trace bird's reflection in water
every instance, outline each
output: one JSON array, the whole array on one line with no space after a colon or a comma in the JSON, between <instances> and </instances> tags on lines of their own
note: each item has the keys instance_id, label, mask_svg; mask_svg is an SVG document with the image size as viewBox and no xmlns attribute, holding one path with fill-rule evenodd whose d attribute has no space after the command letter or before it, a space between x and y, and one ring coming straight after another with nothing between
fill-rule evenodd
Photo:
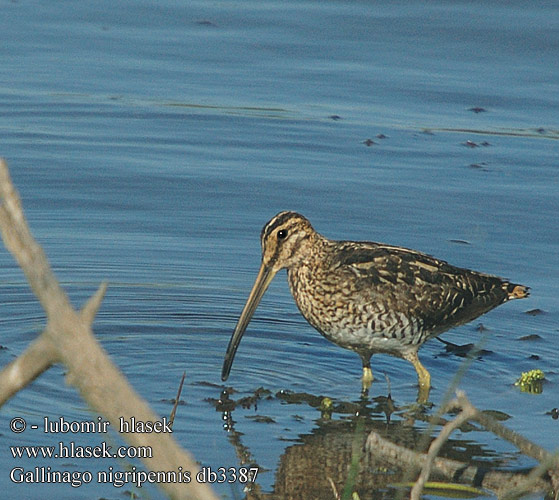
<instances>
[{"instance_id":1,"label":"bird's reflection in water","mask_svg":"<svg viewBox=\"0 0 559 500\"><path fill-rule=\"evenodd\" d=\"M424 445L424 431L432 413L429 407L415 403L398 404L390 395L348 402L332 400L328 398L307 393L280 391L275 394L261 388L251 394L234 399L232 389L225 389L214 403L216 410L223 412L223 425L237 454L240 466L258 466L258 460L242 442L243 433L237 431L233 412L256 407L264 399L278 400L286 404L307 405L317 410L316 424L310 433L299 435L296 443L288 446L280 457L272 492L262 492L257 484L249 485L244 492L246 499L294 500L304 498L336 498L336 494L341 495L351 478L349 487L362 498L394 498L395 490L415 478L417 474L410 475L410 464L399 463L399 458L390 454L390 450L371 448L369 436L375 436L375 442L388 442L402 449L415 450ZM476 486L489 486L482 482L488 470L511 465L495 451L471 439L460 437L447 440L439 456L465 463L464 470L468 467L468 474L461 479L459 474L452 478L432 474L431 481L462 482ZM514 472L494 472L490 486L510 480ZM461 427L462 434L481 430L478 426L468 423ZM431 440L440 431L438 426L432 432ZM441 420L440 426L453 417Z\"/></svg>"}]
</instances>

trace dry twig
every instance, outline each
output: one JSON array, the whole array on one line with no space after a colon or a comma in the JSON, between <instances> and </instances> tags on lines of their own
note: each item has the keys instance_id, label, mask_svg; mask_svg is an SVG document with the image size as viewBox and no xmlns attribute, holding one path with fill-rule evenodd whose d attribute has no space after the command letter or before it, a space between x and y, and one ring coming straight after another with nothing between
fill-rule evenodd
<instances>
[{"instance_id":1,"label":"dry twig","mask_svg":"<svg viewBox=\"0 0 559 500\"><path fill-rule=\"evenodd\" d=\"M437 480L455 482L489 490L499 495L524 483L526 476L521 474L498 471L493 471L451 459L436 457L433 461L431 474L436 476ZM373 457L398 468L412 468L418 471L423 467L427 459L427 455L395 444L383 438L375 432L371 432L367 437L366 448ZM540 478L524 492L538 492L550 490L550 483Z\"/></svg>"},{"instance_id":2,"label":"dry twig","mask_svg":"<svg viewBox=\"0 0 559 500\"><path fill-rule=\"evenodd\" d=\"M170 412L169 423L170 427L174 426L173 425L176 414L177 409L180 401L180 397L182 392L183 386L185 379L186 375L186 371L184 371L181 379L175 400L171 413Z\"/></svg>"},{"instance_id":3,"label":"dry twig","mask_svg":"<svg viewBox=\"0 0 559 500\"><path fill-rule=\"evenodd\" d=\"M425 484L429 477L434 461L443 445L449 438L453 431L473 417L475 409L467 408L462 410L460 414L454 419L445 425L435 440L431 443L422 468L420 474L411 491L410 498L412 500L419 500Z\"/></svg>"},{"instance_id":4,"label":"dry twig","mask_svg":"<svg viewBox=\"0 0 559 500\"><path fill-rule=\"evenodd\" d=\"M419 499L425 483L432 473L441 480L470 485L492 491L501 498L513 498L531 492L549 491L555 483L559 468L559 458L504 426L472 405L462 391L457 391L457 397L447 405L442 413L457 408L461 410L457 417L445 425L438 436L432 443L427 454L419 453L392 443L384 439L374 432L369 433L365 447L375 457L397 467L420 471L419 477L412 489L410 499ZM521 452L540 461L540 465L527 474L487 470L480 467L437 456L442 445L454 430L468 420L475 420L492 432L516 445ZM552 482L542 479L546 472L550 475Z\"/></svg>"},{"instance_id":5,"label":"dry twig","mask_svg":"<svg viewBox=\"0 0 559 500\"><path fill-rule=\"evenodd\" d=\"M109 420L113 429L119 429L119 417L128 420L132 417L143 422L160 420L143 399L136 393L93 336L91 325L102 300L106 287L104 283L79 313L73 309L68 298L53 274L43 250L34 239L25 220L19 197L11 181L6 163L0 159L0 227L5 245L21 267L33 291L47 314L47 327L17 360L12 362L0 372L0 405L55 363L61 361L67 368L67 382L76 387L84 399L92 409ZM217 499L211 489L205 484L197 483L194 478L198 468L192 457L178 446L169 434L130 433L122 435L130 446L150 446L154 458L143 460L147 468L156 471L178 471L179 466L186 471L190 471L193 479L191 483L162 483L158 485L174 499Z\"/></svg>"}]
</instances>

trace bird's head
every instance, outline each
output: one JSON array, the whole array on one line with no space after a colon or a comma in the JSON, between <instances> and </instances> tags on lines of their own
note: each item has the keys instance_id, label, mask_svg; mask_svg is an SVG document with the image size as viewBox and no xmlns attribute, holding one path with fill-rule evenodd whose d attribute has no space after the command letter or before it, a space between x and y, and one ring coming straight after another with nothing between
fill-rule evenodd
<instances>
[{"instance_id":1,"label":"bird's head","mask_svg":"<svg viewBox=\"0 0 559 500\"><path fill-rule=\"evenodd\" d=\"M263 228L261 234L262 257L261 266L251 291L229 343L225 357L221 376L224 381L228 378L235 354L242 337L262 297L276 273L283 268L289 268L302 260L308 253L316 234L309 221L304 217L296 212L284 211L272 218Z\"/></svg>"},{"instance_id":2,"label":"bird's head","mask_svg":"<svg viewBox=\"0 0 559 500\"><path fill-rule=\"evenodd\" d=\"M274 274L281 269L291 267L302 259L308 254L308 250L312 243L313 236L316 234L308 220L303 216L295 212L285 211L279 213L268 222L261 231L262 265L269 269Z\"/></svg>"}]
</instances>

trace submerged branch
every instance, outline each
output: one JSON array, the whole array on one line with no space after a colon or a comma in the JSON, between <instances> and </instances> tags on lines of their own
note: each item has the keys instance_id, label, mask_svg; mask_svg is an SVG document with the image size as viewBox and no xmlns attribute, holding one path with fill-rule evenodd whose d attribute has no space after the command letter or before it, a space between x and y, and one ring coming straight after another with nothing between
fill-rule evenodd
<instances>
[{"instance_id":1,"label":"submerged branch","mask_svg":"<svg viewBox=\"0 0 559 500\"><path fill-rule=\"evenodd\" d=\"M370 433L365 444L369 453L397 467L420 473L411 491L410 500L419 499L426 482L430 476L435 476L437 480L463 484L492 491L500 497L512 498L531 492L549 491L555 483L559 467L559 458L502 425L491 417L483 413L470 403L462 391L457 391L457 397L447 405L442 413L458 408L460 412L457 417L444 425L439 435L431 444L427 454L419 453L392 443L374 432ZM488 430L516 445L522 453L540 460L540 465L527 474L491 470L450 459L438 457L441 447L449 438L453 431L469 420L476 420ZM542 478L547 472L552 482Z\"/></svg>"},{"instance_id":2,"label":"submerged branch","mask_svg":"<svg viewBox=\"0 0 559 500\"><path fill-rule=\"evenodd\" d=\"M425 484L429 478L434 461L444 444L450 437L453 432L472 417L474 413L471 408L468 408L463 410L456 418L444 425L436 439L431 443L419 476L411 491L410 498L412 500L419 500Z\"/></svg>"},{"instance_id":3,"label":"submerged branch","mask_svg":"<svg viewBox=\"0 0 559 500\"><path fill-rule=\"evenodd\" d=\"M559 457L550 453L546 450L527 439L521 435L504 426L494 418L482 412L473 406L467 398L464 393L460 391L457 395L456 405L465 410L467 409L473 413L472 419L478 422L486 429L496 435L508 441L520 450L524 454L531 457L541 463L545 462L556 468L559 468Z\"/></svg>"},{"instance_id":4,"label":"submerged branch","mask_svg":"<svg viewBox=\"0 0 559 500\"><path fill-rule=\"evenodd\" d=\"M431 473L439 480L453 482L490 490L499 495L503 492L524 483L527 476L522 474L487 470L477 466L471 465L452 459L437 457L432 462ZM371 432L367 437L366 448L376 459L380 459L393 466L400 468L410 467L419 471L427 462L427 454L416 452L402 446L393 443L383 438L375 432ZM549 490L550 483L540 478L525 491L539 492Z\"/></svg>"}]
</instances>

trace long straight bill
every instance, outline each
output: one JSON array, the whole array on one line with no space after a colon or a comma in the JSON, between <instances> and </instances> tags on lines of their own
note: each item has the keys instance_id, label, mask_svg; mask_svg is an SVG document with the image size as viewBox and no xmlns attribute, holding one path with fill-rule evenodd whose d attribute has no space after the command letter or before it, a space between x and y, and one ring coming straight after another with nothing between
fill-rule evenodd
<instances>
[{"instance_id":1,"label":"long straight bill","mask_svg":"<svg viewBox=\"0 0 559 500\"><path fill-rule=\"evenodd\" d=\"M273 278L275 273L272 269L262 264L252 289L230 340L225 356L221 377L223 381L227 380L230 372L234 357L243 335L261 299Z\"/></svg>"}]
</instances>

